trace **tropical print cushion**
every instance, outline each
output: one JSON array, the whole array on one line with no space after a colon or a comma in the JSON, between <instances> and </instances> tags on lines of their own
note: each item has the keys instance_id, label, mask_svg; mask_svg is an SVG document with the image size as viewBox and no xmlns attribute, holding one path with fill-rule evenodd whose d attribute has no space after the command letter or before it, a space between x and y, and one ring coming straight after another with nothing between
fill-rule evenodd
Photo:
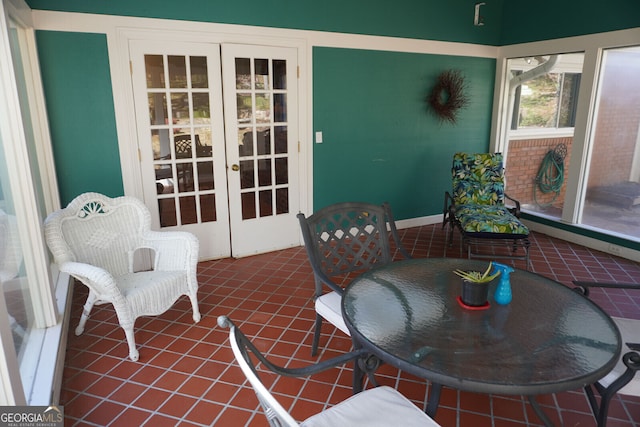
<instances>
[{"instance_id":1,"label":"tropical print cushion","mask_svg":"<svg viewBox=\"0 0 640 427\"><path fill-rule=\"evenodd\" d=\"M528 228L517 219L506 207L497 205L488 205L466 204L468 205L456 206L455 215L462 229L466 233L485 233L528 236L529 232Z\"/></svg>"},{"instance_id":2,"label":"tropical print cushion","mask_svg":"<svg viewBox=\"0 0 640 427\"><path fill-rule=\"evenodd\" d=\"M460 205L471 203L485 205L504 205L504 180L503 157L501 153L486 153L472 154L459 152L454 155L453 160L452 172L453 184L453 196L455 204Z\"/></svg>"}]
</instances>

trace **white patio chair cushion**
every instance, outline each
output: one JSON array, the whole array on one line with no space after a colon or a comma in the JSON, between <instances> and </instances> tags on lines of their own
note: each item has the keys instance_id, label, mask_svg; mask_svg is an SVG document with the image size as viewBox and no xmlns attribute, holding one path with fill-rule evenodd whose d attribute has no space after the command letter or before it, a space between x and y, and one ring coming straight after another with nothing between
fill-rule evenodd
<instances>
[{"instance_id":1,"label":"white patio chair cushion","mask_svg":"<svg viewBox=\"0 0 640 427\"><path fill-rule=\"evenodd\" d=\"M621 332L623 346L621 354L623 355L629 351L625 344L626 343L640 343L640 320L624 318L612 317ZM611 372L598 382L603 386L607 387L615 380L623 374L626 368L621 358ZM640 396L640 376L636 375L628 384L618 391L619 394L635 396Z\"/></svg>"},{"instance_id":2,"label":"white patio chair cushion","mask_svg":"<svg viewBox=\"0 0 640 427\"><path fill-rule=\"evenodd\" d=\"M399 392L389 386L381 386L361 392L330 408L305 420L300 426L305 427L339 427L361 426L374 427L379 426L418 427L435 426L439 425Z\"/></svg>"},{"instance_id":3,"label":"white patio chair cushion","mask_svg":"<svg viewBox=\"0 0 640 427\"><path fill-rule=\"evenodd\" d=\"M341 310L341 295L334 291L332 291L317 298L315 302L315 308L316 312L347 335L350 336L350 333L344 321Z\"/></svg>"}]
</instances>

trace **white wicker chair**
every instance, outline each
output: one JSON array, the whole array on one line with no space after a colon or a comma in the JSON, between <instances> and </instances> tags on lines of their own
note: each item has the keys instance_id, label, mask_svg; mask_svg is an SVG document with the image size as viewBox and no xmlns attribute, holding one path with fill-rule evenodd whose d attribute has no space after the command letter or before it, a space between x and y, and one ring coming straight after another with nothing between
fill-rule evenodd
<instances>
[{"instance_id":1,"label":"white wicker chair","mask_svg":"<svg viewBox=\"0 0 640 427\"><path fill-rule=\"evenodd\" d=\"M137 317L162 314L172 306L181 295L187 295L191 300L194 321L198 322L200 318L197 297L198 284L196 274L199 244L197 238L190 233L173 231L158 232L150 230L150 214L145 205L137 199L130 197L111 198L97 193L86 193L78 196L65 208L49 215L45 222L45 235L47 243L61 271L69 274L80 281L90 289L76 333L81 334L94 304L109 303L113 304L120 324L125 332L131 360L137 361L139 356L134 339L134 324ZM149 266L141 269L136 261L141 253L147 255Z\"/></svg>"}]
</instances>

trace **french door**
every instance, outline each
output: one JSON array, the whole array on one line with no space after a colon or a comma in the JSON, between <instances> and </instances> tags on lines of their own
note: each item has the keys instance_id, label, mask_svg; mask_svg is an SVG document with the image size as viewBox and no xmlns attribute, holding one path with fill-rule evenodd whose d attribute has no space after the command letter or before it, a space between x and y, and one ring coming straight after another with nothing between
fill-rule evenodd
<instances>
[{"instance_id":1,"label":"french door","mask_svg":"<svg viewBox=\"0 0 640 427\"><path fill-rule=\"evenodd\" d=\"M297 58L295 49L240 45L223 45L204 43L173 43L149 41L131 41L130 52L140 158L140 172L145 203L151 211L153 228L166 230L177 229L194 233L200 240L200 260L230 256L244 256L299 245L299 232L295 216L299 209L297 99Z\"/></svg>"}]
</instances>

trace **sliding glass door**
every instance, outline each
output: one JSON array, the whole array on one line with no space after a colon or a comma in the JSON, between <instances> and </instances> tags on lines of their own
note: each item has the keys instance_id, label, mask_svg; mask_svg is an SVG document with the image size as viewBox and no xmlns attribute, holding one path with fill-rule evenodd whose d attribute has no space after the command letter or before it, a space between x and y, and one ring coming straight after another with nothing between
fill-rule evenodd
<instances>
[{"instance_id":1,"label":"sliding glass door","mask_svg":"<svg viewBox=\"0 0 640 427\"><path fill-rule=\"evenodd\" d=\"M626 237L640 239L640 46L611 49L603 51L594 116L584 203L580 220L582 224Z\"/></svg>"}]
</instances>

